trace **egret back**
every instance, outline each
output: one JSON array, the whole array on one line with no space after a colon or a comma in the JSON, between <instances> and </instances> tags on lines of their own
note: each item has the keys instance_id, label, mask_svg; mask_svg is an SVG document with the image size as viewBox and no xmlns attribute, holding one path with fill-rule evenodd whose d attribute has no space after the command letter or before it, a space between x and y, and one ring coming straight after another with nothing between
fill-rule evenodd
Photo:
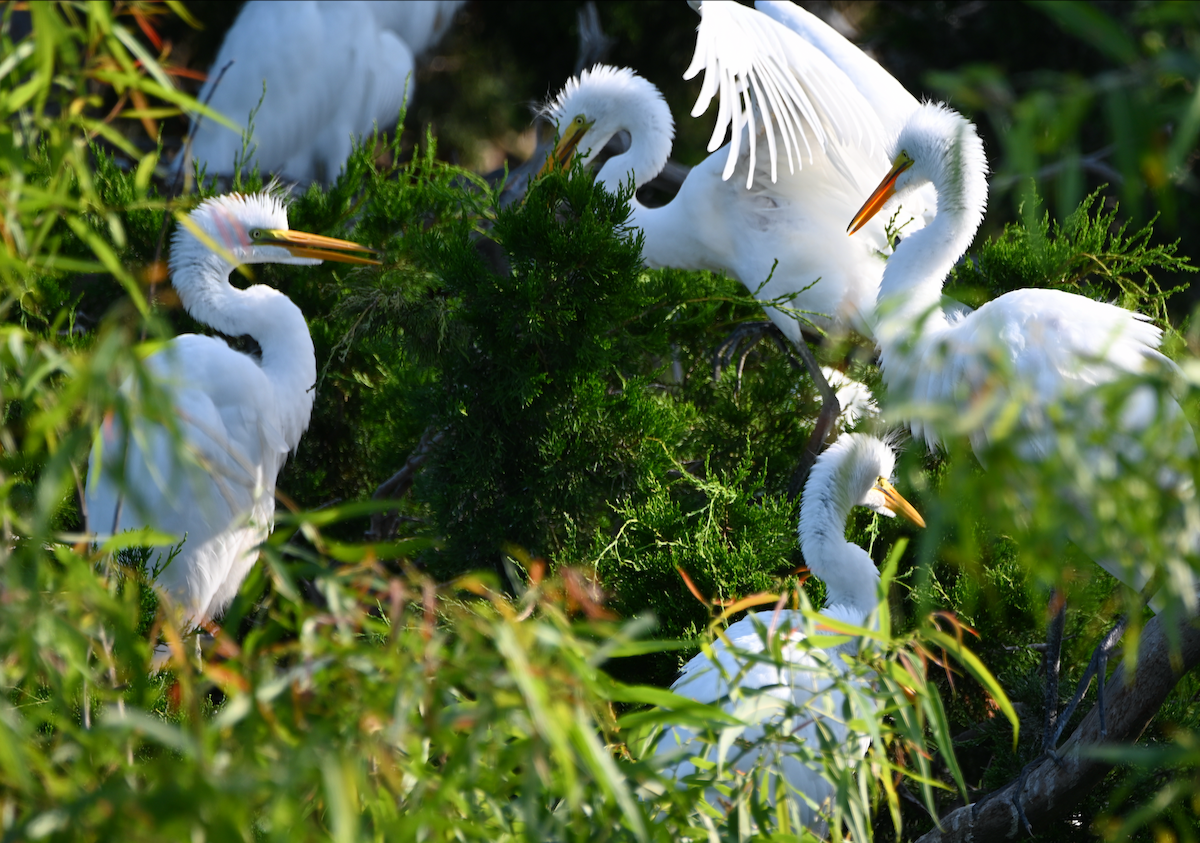
<instances>
[{"instance_id":1,"label":"egret back","mask_svg":"<svg viewBox=\"0 0 1200 843\"><path fill-rule=\"evenodd\" d=\"M1063 291L1040 289L1024 289L1011 292L985 304L968 317L950 323L934 312L906 339L898 339L887 355L883 375L890 392L910 397L916 408L957 407L992 407L992 414L985 413L973 439L980 451L987 445L989 430L1013 401L1021 406L1021 426L1033 434L1046 426L1047 408L1078 398L1092 388L1126 375L1143 375L1157 366L1173 366L1157 349L1162 333L1144 315ZM913 432L933 449L941 444L940 432L917 417L913 421Z\"/></svg>"},{"instance_id":2,"label":"egret back","mask_svg":"<svg viewBox=\"0 0 1200 843\"><path fill-rule=\"evenodd\" d=\"M243 128L251 111L263 100L254 120L251 158L264 170L304 183L333 180L352 149L351 138L371 131L376 124L383 130L394 128L407 89L411 95L414 52L402 32L387 25L391 16L397 25L411 24L424 45L450 21L438 3L432 14L423 16L415 3L373 3L355 0L297 2L286 5L252 0L246 4L228 33L198 98L202 101L212 93L211 106ZM212 173L230 173L242 144L239 133L210 120L202 120L194 131L193 156ZM228 69L216 84L221 71L228 63Z\"/></svg>"},{"instance_id":3,"label":"egret back","mask_svg":"<svg viewBox=\"0 0 1200 843\"><path fill-rule=\"evenodd\" d=\"M367 4L380 28L393 32L404 42L414 55L419 55L434 46L447 32L458 9L465 5L466 0L423 0L419 3L412 0L373 0Z\"/></svg>"},{"instance_id":4,"label":"egret back","mask_svg":"<svg viewBox=\"0 0 1200 843\"><path fill-rule=\"evenodd\" d=\"M1116 578L1139 592L1153 575L1154 565L1122 551L1127 533L1111 529L1105 485L1121 477L1131 482L1135 473L1164 493L1174 506L1161 514L1160 536L1174 541L1159 561L1183 574L1182 556L1200 551L1200 521L1192 478L1177 465L1196 451L1195 436L1177 402L1168 392L1142 380L1147 376L1169 375L1176 365L1157 350L1162 334L1144 315L1063 291L1023 288L981 306L973 315L936 331L924 331L909 354L897 355L883 370L890 391L912 396L917 412L911 428L932 447L940 445L942 424L922 421L920 407L953 408L955 416L973 416L972 446L984 462L997 433L1009 437L1026 480L1015 487L1044 483L1036 466L1049 459L1063 476L1056 486L1059 497L1071 506L1065 535ZM1188 586L1175 590L1186 597L1195 590ZM1143 441L1149 430L1156 442Z\"/></svg>"},{"instance_id":5,"label":"egret back","mask_svg":"<svg viewBox=\"0 0 1200 843\"><path fill-rule=\"evenodd\" d=\"M871 314L889 249L885 219L873 220L853 238L845 237L845 221L856 211L860 184L869 184L876 158L858 146L841 147L842 169L836 168L819 147L802 170L782 173L774 184L769 177L769 161L758 158L753 187L747 191L741 178L751 164L748 154L740 155L733 179L722 180L722 151L710 155L690 172L674 201L660 208L635 207L632 223L645 229L644 259L648 265L719 271L738 279L761 300L784 299L780 306L767 306L767 315L794 342L801 341L801 326L806 319L824 329L848 325L868 334ZM910 219L901 208L897 221Z\"/></svg>"}]
</instances>

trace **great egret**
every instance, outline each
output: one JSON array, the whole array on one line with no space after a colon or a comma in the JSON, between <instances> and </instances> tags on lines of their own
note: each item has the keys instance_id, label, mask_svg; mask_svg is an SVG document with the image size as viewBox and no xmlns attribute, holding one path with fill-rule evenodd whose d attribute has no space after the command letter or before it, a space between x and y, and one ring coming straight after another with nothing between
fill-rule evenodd
<instances>
[{"instance_id":1,"label":"great egret","mask_svg":"<svg viewBox=\"0 0 1200 843\"><path fill-rule=\"evenodd\" d=\"M136 419L128 429L115 418L106 419L94 441L85 496L89 532L101 535L145 527L184 539L182 548L157 579L157 585L171 597L189 628L222 613L257 558L257 547L268 535L273 521L275 481L288 453L297 447L311 414L316 373L314 347L302 312L286 295L261 284L238 290L227 280L236 265L256 263L319 264L323 259L352 263L378 263L354 252L372 251L351 242L289 230L286 208L273 194L230 194L207 200L189 215L190 223L225 252L214 251L188 227L181 226L174 234L170 259L172 282L185 308L194 318L229 336L251 335L261 347L261 361L232 349L219 338L189 334L178 336L146 361L146 367L171 400L178 430ZM132 380L122 390L134 391Z\"/></svg>"},{"instance_id":2,"label":"great egret","mask_svg":"<svg viewBox=\"0 0 1200 843\"><path fill-rule=\"evenodd\" d=\"M843 744L850 736L842 713L843 694L834 688L829 668L819 669L811 654L794 642L803 637L804 619L799 611L754 612L725 630L724 638L713 642L711 654L703 653L690 660L671 690L700 702L718 705L750 726L741 737L757 745L732 762L738 770L747 770L771 748L762 745L765 732L762 724L776 723L814 746L819 746L817 719ZM924 527L923 519L890 483L896 454L883 440L864 434L843 434L815 462L802 495L799 535L804 558L811 572L825 582L827 599L823 615L860 627L877 606L879 575L868 552L845 540L846 521L852 506L861 505L889 518L898 514ZM820 806L833 795L832 786L821 775L819 766L785 755L781 767L788 784ZM659 754L700 751L694 732L679 725L668 730L658 744ZM843 658L857 652L857 641L826 650L834 669L845 669ZM768 635L787 635L781 647L782 664L762 655ZM800 811L806 826L813 828L821 824L815 812L801 800ZM674 774L679 780L695 772L696 766L686 759L675 767ZM709 792L709 803L716 805L716 792ZM790 728L784 717L791 717L798 727Z\"/></svg>"},{"instance_id":3,"label":"great egret","mask_svg":"<svg viewBox=\"0 0 1200 843\"><path fill-rule=\"evenodd\" d=\"M939 306L944 279L970 243L982 219L987 199L986 156L973 124L943 105L925 104L915 111L893 145L893 166L850 223L852 234L890 199L931 183L937 194L937 214L927 226L904 240L889 259L879 293L875 330L884 382L893 403L912 408L910 427L932 449L942 443L938 428L921 418L921 408L951 408L957 418L973 420L970 436L975 452L982 455L996 431L1017 424L1017 456L1034 465L1052 454L1065 434L1074 438L1069 448L1094 468L1094 477L1131 471L1148 458L1138 436L1157 422L1166 422L1154 431L1165 454L1188 456L1196 452L1195 436L1175 401L1143 381L1125 395L1116 418L1094 409L1098 388L1124 377L1170 371L1175 365L1157 350L1162 334L1144 315L1063 291L1025 288L1002 295L971 313L950 320ZM1161 559L1120 560L1106 525L1114 519L1095 482L1068 480L1055 493L1072 503L1079 515L1066 523L1066 536L1116 578L1138 591L1146 585L1158 561L1173 586L1171 591L1187 613L1196 611L1195 580L1186 558L1200 547L1200 520L1191 476L1166 465L1152 465L1146 479L1160 488L1168 521ZM1047 749L1054 745L1053 714L1047 714ZM1061 612L1050 635L1061 629Z\"/></svg>"},{"instance_id":4,"label":"great egret","mask_svg":"<svg viewBox=\"0 0 1200 843\"><path fill-rule=\"evenodd\" d=\"M644 260L648 266L715 270L738 279L762 301L784 301L781 306L767 305L767 315L793 343L802 343L801 322L804 318L823 328L853 327L865 333L889 245L884 220L874 223L863 242L846 242L836 221L838 212L852 213L876 172L886 164L881 133L873 153L869 144L826 138L825 145L811 144L804 167L771 182L765 161L753 163L758 176L749 190L739 180L722 180L722 156L716 152L691 170L676 197L665 206L650 209L633 199L631 224L645 231ZM578 149L586 151L585 162L622 130L631 136L628 150L607 160L596 179L614 193L630 180L642 186L664 169L671 150L675 122L656 87L628 69L597 66L570 80L545 111L559 126L561 139L553 158L563 163ZM792 43L827 74L832 98L869 112L869 106L844 75L818 50L785 30ZM735 171L745 175L753 165L749 156L737 157ZM920 216L905 209L897 220Z\"/></svg>"},{"instance_id":5,"label":"great egret","mask_svg":"<svg viewBox=\"0 0 1200 843\"><path fill-rule=\"evenodd\" d=\"M851 234L892 198L931 182L938 194L937 214L929 225L904 240L889 259L879 293L875 332L885 384L893 401L915 407L954 407L961 418L972 412L978 420L970 437L979 454L1013 401L1020 400L1020 455L1027 460L1041 460L1058 444L1051 419L1056 409L1074 407L1096 387L1126 376L1173 370L1174 364L1157 350L1162 334L1144 315L1063 291L1025 288L1002 295L973 312L950 320L939 307L944 279L970 243L982 219L987 200L986 157L973 125L945 106L927 103L914 113L894 144L893 166L851 222ZM1124 448L1130 433L1146 428L1161 412L1180 419L1182 411L1172 399L1161 400L1151 385L1143 385L1134 390L1118 423L1072 416L1082 453L1097 447L1089 436L1108 426L1104 448ZM938 430L915 415L910 421L913 433L933 448L942 443ZM1139 590L1146 583L1146 574L1111 566L1113 575ZM1178 454L1195 451L1194 434L1186 424L1179 426ZM1192 499L1190 478L1177 477L1179 499ZM1082 548L1093 555L1096 550L1084 538ZM1107 568L1111 564L1102 553L1094 557Z\"/></svg>"},{"instance_id":6,"label":"great egret","mask_svg":"<svg viewBox=\"0 0 1200 843\"><path fill-rule=\"evenodd\" d=\"M285 4L253 0L245 4L224 40L198 98L202 103L211 95L210 106L244 128L250 112L263 102L255 117L250 147L261 170L301 183L333 181L352 150L352 137L372 131L375 125L384 130L394 128L407 91L412 96L414 57L437 42L449 27L455 13L465 0L442 0L371 2L360 0L310 0ZM242 148L241 134L210 120L200 120L195 130L191 155L210 175L231 173Z\"/></svg>"}]
</instances>

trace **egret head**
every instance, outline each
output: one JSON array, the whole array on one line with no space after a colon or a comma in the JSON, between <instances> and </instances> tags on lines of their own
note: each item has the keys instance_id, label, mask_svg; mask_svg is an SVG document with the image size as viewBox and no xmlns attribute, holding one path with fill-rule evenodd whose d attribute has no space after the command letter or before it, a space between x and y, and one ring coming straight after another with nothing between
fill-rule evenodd
<instances>
[{"instance_id":1,"label":"egret head","mask_svg":"<svg viewBox=\"0 0 1200 843\"><path fill-rule=\"evenodd\" d=\"M559 130L560 140L547 166L565 166L577 151L582 151L586 164L617 132L628 131L631 138L631 154L637 149L636 158L647 163L637 168L639 177L652 178L659 171L647 172L656 164L660 170L670 154L674 128L672 116L661 94L656 87L629 69L598 65L569 80L558 96L543 108L542 113L555 122Z\"/></svg>"},{"instance_id":2,"label":"egret head","mask_svg":"<svg viewBox=\"0 0 1200 843\"><path fill-rule=\"evenodd\" d=\"M912 505L896 490L891 481L895 470L896 454L890 441L865 434L846 434L827 450L833 461L840 463L841 481L849 492L851 501L886 517L901 516L921 527L925 526L924 520Z\"/></svg>"},{"instance_id":3,"label":"egret head","mask_svg":"<svg viewBox=\"0 0 1200 843\"><path fill-rule=\"evenodd\" d=\"M861 502L862 505L883 516L892 517L899 515L920 527L926 527L925 522L920 514L895 488L885 474L879 473Z\"/></svg>"},{"instance_id":4,"label":"egret head","mask_svg":"<svg viewBox=\"0 0 1200 843\"><path fill-rule=\"evenodd\" d=\"M182 220L172 239L171 268L173 273L186 264L211 260L214 255L232 268L238 265L256 263L280 263L298 265L314 265L326 260L363 264L378 264L364 255L375 251L354 243L289 229L286 206L280 198L269 192L248 195L232 193L206 200Z\"/></svg>"},{"instance_id":5,"label":"egret head","mask_svg":"<svg viewBox=\"0 0 1200 843\"><path fill-rule=\"evenodd\" d=\"M859 230L895 196L903 197L927 183L933 183L937 192L939 211L949 208L962 210L986 207L987 163L982 143L973 124L943 104L925 103L914 111L894 142L891 168L848 226L850 235Z\"/></svg>"},{"instance_id":6,"label":"egret head","mask_svg":"<svg viewBox=\"0 0 1200 843\"><path fill-rule=\"evenodd\" d=\"M844 434L819 456L811 470L802 495L798 534L805 561L812 573L825 582L830 605L854 605L868 612L877 602L876 586L879 576L872 559L866 551L845 539L847 518L853 506L865 506L887 518L898 515L924 526L921 516L892 486L890 479L895 467L895 453L889 442L867 434Z\"/></svg>"},{"instance_id":7,"label":"egret head","mask_svg":"<svg viewBox=\"0 0 1200 843\"><path fill-rule=\"evenodd\" d=\"M864 506L881 515L889 517L901 516L920 526L925 526L923 519L911 504L909 504L891 483L897 456L890 442L868 434L844 434L819 456L812 468L804 490L801 512L801 532L803 541L807 522L815 532L826 523L840 534L844 529L846 515L853 506Z\"/></svg>"}]
</instances>

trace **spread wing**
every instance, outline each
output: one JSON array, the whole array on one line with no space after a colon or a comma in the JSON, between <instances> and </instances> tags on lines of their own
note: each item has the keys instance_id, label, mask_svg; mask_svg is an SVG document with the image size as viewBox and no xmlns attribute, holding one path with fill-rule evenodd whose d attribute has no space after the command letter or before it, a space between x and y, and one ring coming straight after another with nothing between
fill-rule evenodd
<instances>
[{"instance_id":1,"label":"spread wing","mask_svg":"<svg viewBox=\"0 0 1200 843\"><path fill-rule=\"evenodd\" d=\"M819 18L788 0L756 0L755 9L791 30L826 55L846 76L868 103L890 136L897 134L919 103L894 77L863 51Z\"/></svg>"},{"instance_id":2,"label":"spread wing","mask_svg":"<svg viewBox=\"0 0 1200 843\"><path fill-rule=\"evenodd\" d=\"M855 145L874 151L887 141L887 133L874 110L844 72L823 52L771 17L733 2L703 2L700 7L701 18L693 61L683 76L690 79L703 69L705 73L702 89L692 113L696 117L706 111L713 97L719 95L717 121L708 151L716 150L732 127L729 155L723 178L729 178L737 164L744 129L748 127L750 163L747 187L752 184L759 130L754 114L760 118L770 154L772 182L777 178L776 132L782 140L790 171L803 167L805 151L811 160L814 145L826 151L838 167L837 146Z\"/></svg>"}]
</instances>

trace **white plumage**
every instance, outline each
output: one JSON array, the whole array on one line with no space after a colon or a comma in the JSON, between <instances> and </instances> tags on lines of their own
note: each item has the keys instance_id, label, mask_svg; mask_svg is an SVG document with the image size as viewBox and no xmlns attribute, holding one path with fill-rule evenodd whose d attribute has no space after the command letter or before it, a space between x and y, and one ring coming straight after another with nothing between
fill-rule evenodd
<instances>
[{"instance_id":1,"label":"white plumage","mask_svg":"<svg viewBox=\"0 0 1200 843\"><path fill-rule=\"evenodd\" d=\"M901 84L869 56L814 15L787 0L756 0L755 9L724 0L705 0L697 5L701 18L694 57L685 79L705 70L703 89L692 112L697 117L707 110L713 96L719 93L718 118L708 150L715 151L731 126L733 133L723 178L729 178L738 160L742 127L748 125L748 156L755 161L757 144L766 138L772 182L778 177L778 140L783 145L789 172L816 164L810 159L813 147L824 147L832 166L848 170L856 182L863 176L853 161L844 160L844 147L858 148L881 161L890 143L919 103ZM933 208L932 190L909 198L904 209L922 223ZM762 175L747 171L748 178Z\"/></svg>"},{"instance_id":2,"label":"white plumage","mask_svg":"<svg viewBox=\"0 0 1200 843\"><path fill-rule=\"evenodd\" d=\"M766 307L769 318L794 342L801 342L801 323L806 319L824 328L850 326L865 332L889 247L883 219L876 221L863 242L845 240L838 215L852 212L879 169L887 164L879 131L874 148L855 139L844 144L832 136L808 146L803 167L774 181L768 177L769 161L755 161L758 176L749 190L739 180L722 179L722 156L716 152L690 171L674 201L660 208L647 208L634 200L631 224L645 231L644 261L650 266L721 271L737 279L762 301L785 299L782 305ZM546 111L560 126L559 159L578 147L590 158L617 132L629 132L630 149L607 160L596 178L613 192L627 183L644 184L660 172L669 158L674 127L671 115L657 88L629 70L598 66L570 81ZM824 55L789 31L782 32L833 80L841 79L841 93L868 111L865 101ZM896 222L911 219L919 226L923 210L905 207ZM736 171L745 175L752 165L749 154L736 157ZM813 125L824 125L829 119L818 114Z\"/></svg>"},{"instance_id":3,"label":"white plumage","mask_svg":"<svg viewBox=\"0 0 1200 843\"><path fill-rule=\"evenodd\" d=\"M158 585L172 598L187 625L195 625L218 615L229 604L257 557L257 546L268 536L273 520L275 481L288 453L296 448L310 418L316 372L314 348L301 310L282 293L261 284L238 290L227 281L235 265L209 248L182 225L174 234L170 262L173 284L189 314L228 336L252 336L262 349L261 361L234 350L219 338L182 334L146 361L146 368L172 406L178 432L138 418L129 430L111 415L97 434L89 463L86 502L89 531L102 535L145 527L186 539L180 552L158 579ZM189 218L239 264L273 262L315 266L323 259L366 262L364 258L329 250L362 249L354 244L288 230L287 212L280 200L268 194L246 196L233 194L204 201ZM137 390L132 378L121 388L129 394Z\"/></svg>"},{"instance_id":4,"label":"white plumage","mask_svg":"<svg viewBox=\"0 0 1200 843\"><path fill-rule=\"evenodd\" d=\"M840 370L826 366L820 366L821 371L830 387L834 390L840 410L836 423L838 431L844 431L855 426L861 420L877 419L880 415L880 409L869 387L865 384L852 378Z\"/></svg>"},{"instance_id":5,"label":"white plumage","mask_svg":"<svg viewBox=\"0 0 1200 843\"><path fill-rule=\"evenodd\" d=\"M706 704L717 704L749 726L740 735L750 748L731 750L729 764L745 774L760 760L784 752L779 766L789 785L820 806L832 796L832 786L821 773L820 759L802 760L778 744L764 740L764 724L776 724L782 733L804 740L814 754L819 752L818 720L836 744L857 743L864 752L866 744L848 730L843 709L845 695L835 687L834 676L847 670L843 656L852 656L858 648L856 640L816 654L801 645L805 623L800 611L757 612L730 626L712 648L690 660L671 690ZM811 572L825 582L827 599L823 615L861 628L877 605L879 575L867 551L845 540L846 521L852 507L859 504L889 517L900 514L924 526L918 514L887 481L894 469L895 454L885 442L865 434L844 434L817 459L807 481L802 499L799 533L805 560ZM689 755L702 749L691 730L679 725L668 730L658 744L658 752ZM803 799L798 802L804 825L816 831L825 824ZM784 635L779 662L764 654L769 638ZM673 769L680 780L696 771L694 763L684 760ZM708 801L715 806L720 804L716 790L709 790Z\"/></svg>"},{"instance_id":6,"label":"white plumage","mask_svg":"<svg viewBox=\"0 0 1200 843\"><path fill-rule=\"evenodd\" d=\"M394 128L407 91L412 94L414 57L438 41L448 28L461 0L367 2L363 0L310 0L285 4L252 0L246 3L226 37L198 98L202 103L212 93L211 107L242 127L262 97L262 105L255 117L251 146L260 169L301 183L333 181L352 150L352 136ZM239 133L211 120L201 120L191 148L194 159L211 174L230 174L243 144ZM221 69L233 62L216 86Z\"/></svg>"},{"instance_id":7,"label":"white plumage","mask_svg":"<svg viewBox=\"0 0 1200 843\"><path fill-rule=\"evenodd\" d=\"M948 319L940 307L942 286L949 271L967 249L982 219L987 197L987 162L974 125L944 106L927 103L913 114L893 145L894 166L851 224L856 225L876 211L892 192L899 196L930 183L937 192L937 213L933 220L898 246L888 262L879 293L875 333L890 404L904 408L914 433L932 448L941 443L941 428L926 419L926 410L949 410L956 419L974 419L970 435L977 453L983 454L996 429L1012 424L1011 408L1019 407L1016 424L1020 457L1036 463L1057 448L1064 432L1074 435L1073 449L1097 466L1141 463L1135 439L1157 419L1177 420L1169 450L1185 455L1195 452L1195 437L1174 400L1144 382L1130 392L1115 423L1089 401L1096 388L1125 377L1169 370L1174 365L1157 350L1162 332L1140 314L1063 291L1027 289L1010 292L955 320ZM1099 518L1094 490L1065 488L1060 493L1078 499L1083 517L1069 526L1070 537L1111 573L1138 590L1146 583L1147 572L1126 570L1095 537ZM1156 477L1187 511L1178 513L1182 552L1196 552L1197 522L1191 478L1167 470ZM1167 559L1181 577L1190 578L1185 562ZM1196 600L1187 587L1184 600Z\"/></svg>"}]
</instances>

